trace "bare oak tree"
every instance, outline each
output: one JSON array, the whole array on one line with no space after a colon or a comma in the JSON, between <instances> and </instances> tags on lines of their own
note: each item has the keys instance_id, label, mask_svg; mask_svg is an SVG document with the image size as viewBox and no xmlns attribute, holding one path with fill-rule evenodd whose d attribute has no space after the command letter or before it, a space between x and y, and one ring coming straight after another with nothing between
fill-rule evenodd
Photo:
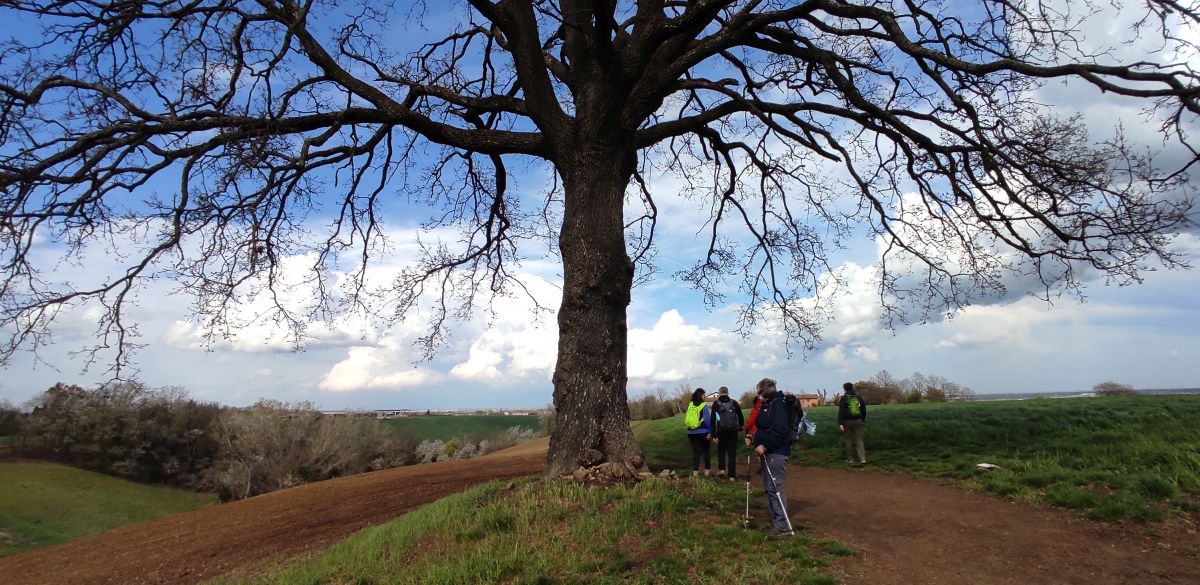
<instances>
[{"instance_id":1,"label":"bare oak tree","mask_svg":"<svg viewBox=\"0 0 1200 585\"><path fill-rule=\"evenodd\" d=\"M204 0L131 2L3 1L0 17L11 37L0 51L0 325L9 336L1 355L45 344L59 310L83 304L102 307L98 346L115 349L114 368L125 366L137 331L123 313L148 278L176 281L217 336L237 327L233 307L252 294L275 302L271 315L303 341L306 323L359 311L393 323L425 301L435 310L424 345L431 351L445 340L447 319L471 313L489 295L523 292L513 267L540 238L561 256L563 276L549 474L608 463L616 473L632 474L646 466L630 428L626 397L626 310L637 275L649 275L662 197L650 189L649 172L672 171L685 182L681 195L709 202L712 218L699 229L708 245L694 266L675 275L717 303L731 290L744 299L741 328L773 327L809 348L817 340L822 313L809 301L830 269L827 252L853 233L875 234L885 245L879 295L894 317L911 318L907 305L946 311L1003 288L1004 275L1016 271L1061 292L1097 274L1132 282L1150 265L1179 265L1167 243L1189 220L1198 82L1187 60L1195 48L1179 30L1198 24L1195 6L1169 0L1144 0L1130 37L1154 39L1158 52L1128 60L1083 35L1095 13L1091 5L1032 1L648 0L476 0L423 3ZM1083 118L1038 104L1037 88L1056 79L1136 101L1181 155L1163 163L1121 138L1090 140ZM421 263L383 287L369 280L371 268L390 252L382 222L402 206L427 207L430 230L459 229L456 245L423 238ZM124 270L97 284L55 277L62 262L107 246L126 263ZM514 164L551 167L553 182L540 202L509 187ZM316 301L300 310L275 295L296 284L314 288ZM288 281L284 259L312 258L307 282Z\"/></svg>"}]
</instances>

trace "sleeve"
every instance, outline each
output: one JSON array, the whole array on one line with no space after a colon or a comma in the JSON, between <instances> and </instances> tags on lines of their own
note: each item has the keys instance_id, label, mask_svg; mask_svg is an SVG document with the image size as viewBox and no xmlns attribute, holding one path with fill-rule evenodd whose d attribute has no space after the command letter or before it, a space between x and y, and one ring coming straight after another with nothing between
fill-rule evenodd
<instances>
[{"instance_id":1,"label":"sleeve","mask_svg":"<svg viewBox=\"0 0 1200 585\"><path fill-rule=\"evenodd\" d=\"M839 425L843 425L846 417L846 408L845 395L843 395L841 399L838 400L838 410L837 421Z\"/></svg>"},{"instance_id":2,"label":"sleeve","mask_svg":"<svg viewBox=\"0 0 1200 585\"><path fill-rule=\"evenodd\" d=\"M861 403L861 420L865 423L867 416L867 403L863 400L860 399Z\"/></svg>"},{"instance_id":3,"label":"sleeve","mask_svg":"<svg viewBox=\"0 0 1200 585\"><path fill-rule=\"evenodd\" d=\"M750 409L750 413L745 424L745 432L749 435L753 435L756 430L756 422L759 411L760 403L755 400Z\"/></svg>"},{"instance_id":4,"label":"sleeve","mask_svg":"<svg viewBox=\"0 0 1200 585\"><path fill-rule=\"evenodd\" d=\"M743 414L741 406L735 400L734 403L735 411L739 421L739 427L743 427L746 423L745 419L745 415Z\"/></svg>"}]
</instances>

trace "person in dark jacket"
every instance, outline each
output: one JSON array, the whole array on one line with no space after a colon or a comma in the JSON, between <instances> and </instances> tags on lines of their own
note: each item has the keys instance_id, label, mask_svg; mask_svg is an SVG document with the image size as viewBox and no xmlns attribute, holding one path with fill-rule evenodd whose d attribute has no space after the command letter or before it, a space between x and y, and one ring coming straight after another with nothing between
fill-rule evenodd
<instances>
[{"instance_id":1,"label":"person in dark jacket","mask_svg":"<svg viewBox=\"0 0 1200 585\"><path fill-rule=\"evenodd\" d=\"M844 394L839 400L838 417L839 430L843 435L844 450L847 461L852 463L857 460L859 464L866 464L863 438L865 430L865 421L867 413L867 406L866 401L856 394L853 383L847 382L843 384Z\"/></svg>"},{"instance_id":2,"label":"person in dark jacket","mask_svg":"<svg viewBox=\"0 0 1200 585\"><path fill-rule=\"evenodd\" d=\"M729 391L727 387L721 386L718 391L718 397L713 406L713 427L715 431L717 454L718 476L725 476L728 469L728 476L731 481L737 479L737 471L736 464L738 435L746 420L739 404L729 396Z\"/></svg>"},{"instance_id":3,"label":"person in dark jacket","mask_svg":"<svg viewBox=\"0 0 1200 585\"><path fill-rule=\"evenodd\" d=\"M703 388L698 388L693 392L688 408L688 414L684 420L690 419L694 411L698 411L698 427L688 427L687 434L693 453L692 462L694 478L699 474L699 467L702 457L704 466L704 476L710 475L711 467L711 456L710 443L713 439L712 428L712 416L711 405L705 400L706 392Z\"/></svg>"},{"instance_id":4,"label":"person in dark jacket","mask_svg":"<svg viewBox=\"0 0 1200 585\"><path fill-rule=\"evenodd\" d=\"M778 390L774 379L764 378L756 385L763 402L755 421L757 429L752 441L762 463L762 479L773 531L779 534L789 536L793 535L791 524L784 504L786 496L785 487L785 479L792 438L788 427L790 423L788 409L784 401L784 393Z\"/></svg>"}]
</instances>

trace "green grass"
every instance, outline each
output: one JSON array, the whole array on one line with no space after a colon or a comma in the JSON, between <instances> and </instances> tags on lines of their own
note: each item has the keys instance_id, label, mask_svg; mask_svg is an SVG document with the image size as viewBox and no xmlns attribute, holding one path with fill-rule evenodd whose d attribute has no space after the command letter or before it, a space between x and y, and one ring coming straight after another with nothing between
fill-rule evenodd
<instances>
[{"instance_id":1,"label":"green grass","mask_svg":"<svg viewBox=\"0 0 1200 585\"><path fill-rule=\"evenodd\" d=\"M585 487L575 482L525 480L508 489L501 483L486 484L436 502L386 524L369 528L326 550L267 575L238 583L307 584L326 583L421 584L499 583L531 584L678 583L694 584L771 583L834 584L837 579L820 571L830 560L848 553L844 547L816 542L802 534L790 539L771 537L742 525L743 487L720 482L652 479L633 486Z\"/></svg>"},{"instance_id":2,"label":"green grass","mask_svg":"<svg viewBox=\"0 0 1200 585\"><path fill-rule=\"evenodd\" d=\"M63 542L71 539L216 503L216 496L160 487L143 485L104 475L55 464L25 463L0 463L0 557Z\"/></svg>"},{"instance_id":3,"label":"green grass","mask_svg":"<svg viewBox=\"0 0 1200 585\"><path fill-rule=\"evenodd\" d=\"M1090 517L1103 520L1137 519L1154 522L1179 511L1192 510L1200 499L1200 435L1194 427L1200 419L1200 395L1149 395L1126 397L871 406L865 441L870 467L928 477L949 478L966 487L980 489L1029 503L1045 503L1084 510ZM809 417L818 423L818 435L800 439L806 450L794 451L795 459L808 464L844 466L834 406L810 409ZM1002 469L987 473L976 471L975 464L983 462L999 465Z\"/></svg>"},{"instance_id":4,"label":"green grass","mask_svg":"<svg viewBox=\"0 0 1200 585\"><path fill-rule=\"evenodd\" d=\"M514 426L519 426L540 431L541 425L538 417L530 415L432 415L388 419L384 421L390 427L408 432L422 440L448 440L452 438L473 435L480 438L485 438L497 431L502 431Z\"/></svg>"}]
</instances>

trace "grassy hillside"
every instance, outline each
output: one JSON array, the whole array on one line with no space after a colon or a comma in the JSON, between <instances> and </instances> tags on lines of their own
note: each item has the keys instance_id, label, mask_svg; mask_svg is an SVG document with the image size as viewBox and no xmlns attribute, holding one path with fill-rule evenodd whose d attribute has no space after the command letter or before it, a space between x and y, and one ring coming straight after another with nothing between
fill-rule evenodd
<instances>
[{"instance_id":1,"label":"grassy hillside","mask_svg":"<svg viewBox=\"0 0 1200 585\"><path fill-rule=\"evenodd\" d=\"M1110 520L1131 517L1153 521L1179 510L1195 512L1200 501L1200 435L1195 426L1200 419L1200 395L1149 395L1123 398L1088 398L875 406L870 407L865 443L870 467L921 475L951 478L967 486L1026 501L1083 509L1096 519ZM797 459L819 465L844 465L834 406L811 409L810 417L818 423L818 435L801 439L807 449ZM981 474L975 467L982 462L998 465L1001 470Z\"/></svg>"},{"instance_id":2,"label":"grassy hillside","mask_svg":"<svg viewBox=\"0 0 1200 585\"><path fill-rule=\"evenodd\" d=\"M74 538L216 503L216 497L173 489L143 485L104 475L55 464L13 463L0 463L0 557L55 544Z\"/></svg>"},{"instance_id":3,"label":"grassy hillside","mask_svg":"<svg viewBox=\"0 0 1200 585\"><path fill-rule=\"evenodd\" d=\"M691 585L747 583L835 584L837 579L821 570L835 558L853 553L840 543L809 538L800 525L796 539L775 538L757 530L765 512L760 491L750 499L752 521L744 526L745 484L702 480L665 480L655 478L630 487L584 487L576 482L525 480L510 484L490 483L438 501L388 523L365 530L320 553L249 581L216 581L220 583L304 584L325 583L451 584L470 583L552 584L685 583ZM687 446L671 433L676 427L669 420L637 423L638 432L647 451L663 455L653 465L676 459Z\"/></svg>"},{"instance_id":4,"label":"grassy hillside","mask_svg":"<svg viewBox=\"0 0 1200 585\"><path fill-rule=\"evenodd\" d=\"M474 435L481 438L514 426L518 426L541 431L541 425L538 417L530 415L430 415L389 419L383 422L394 428L411 433L420 439L437 439L446 440L467 435Z\"/></svg>"}]
</instances>

